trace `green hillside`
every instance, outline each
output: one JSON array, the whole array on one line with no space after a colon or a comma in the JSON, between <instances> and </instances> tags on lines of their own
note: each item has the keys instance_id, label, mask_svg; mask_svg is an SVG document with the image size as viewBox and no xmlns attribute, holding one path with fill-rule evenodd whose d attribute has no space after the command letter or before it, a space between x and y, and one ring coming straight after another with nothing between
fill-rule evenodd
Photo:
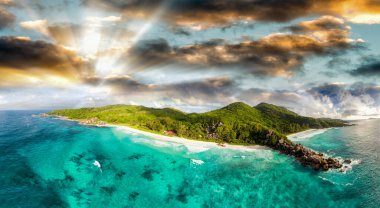
<instances>
[{"instance_id":1,"label":"green hillside","mask_svg":"<svg viewBox=\"0 0 380 208\"><path fill-rule=\"evenodd\" d=\"M346 125L345 121L329 119L318 119L301 116L282 107L264 103L252 107L244 103L237 102L222 108L204 113L186 113L175 109L169 108L158 109L141 106L125 105L114 105L96 108L67 109L50 112L49 115L64 116L75 120L95 118L110 124L125 125L143 130L162 134L166 131L170 131L181 137L198 140L212 141L221 143L250 144L275 145L280 139L289 142L286 138L287 134L293 133L312 128L340 127Z\"/></svg>"}]
</instances>

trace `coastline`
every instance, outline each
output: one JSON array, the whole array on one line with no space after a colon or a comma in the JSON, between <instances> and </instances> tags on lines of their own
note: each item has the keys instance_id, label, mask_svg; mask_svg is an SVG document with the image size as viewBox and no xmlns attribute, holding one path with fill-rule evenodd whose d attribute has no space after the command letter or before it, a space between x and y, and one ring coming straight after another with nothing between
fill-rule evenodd
<instances>
[{"instance_id":1,"label":"coastline","mask_svg":"<svg viewBox=\"0 0 380 208\"><path fill-rule=\"evenodd\" d=\"M174 147L174 148L182 146L186 148L191 153L203 152L212 149L221 149L223 148L231 150L237 150L242 152L264 150L276 150L286 155L292 156L304 166L308 166L317 171L320 170L327 171L331 169L338 169L344 173L343 164L349 165L352 161L333 158L305 147L300 144L295 143L296 139L304 139L324 132L332 128L318 129L311 129L293 134L287 138L292 142L288 143L281 140L275 145L270 147L258 145L252 145L248 146L228 144L221 144L214 142L195 140L174 136L163 135L138 129L128 126L117 124L108 124L102 121L93 118L91 121L84 119L69 119L65 117L56 116L57 119L74 121L81 125L113 128L128 134L138 134L147 136L148 138L131 137L131 141L137 143L141 142L149 145L165 147Z\"/></svg>"},{"instance_id":2,"label":"coastline","mask_svg":"<svg viewBox=\"0 0 380 208\"><path fill-rule=\"evenodd\" d=\"M260 145L236 145L224 143L221 145L217 143L205 141L188 139L180 137L174 136L170 136L162 135L155 133L149 132L124 125L112 124L97 125L95 124L83 124L80 120L70 119L66 117L60 116L53 116L58 119L78 122L78 124L83 125L101 127L108 127L118 129L126 133L130 133L139 134L149 137L153 141L151 142L158 141L165 142L174 144L183 145L191 152L199 152L206 151L210 149L229 149L243 151L269 150L272 148Z\"/></svg>"}]
</instances>

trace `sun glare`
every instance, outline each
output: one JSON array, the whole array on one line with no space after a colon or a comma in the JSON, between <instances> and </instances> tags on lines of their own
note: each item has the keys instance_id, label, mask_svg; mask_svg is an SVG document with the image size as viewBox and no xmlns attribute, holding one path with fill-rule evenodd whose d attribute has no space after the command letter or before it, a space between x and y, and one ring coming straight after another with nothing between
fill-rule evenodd
<instances>
[{"instance_id":1,"label":"sun glare","mask_svg":"<svg viewBox=\"0 0 380 208\"><path fill-rule=\"evenodd\" d=\"M91 56L89 57L96 56L94 55L98 52L98 48L100 44L101 36L100 29L96 28L88 28L84 33L82 40L79 46L79 51L83 53L87 56Z\"/></svg>"}]
</instances>

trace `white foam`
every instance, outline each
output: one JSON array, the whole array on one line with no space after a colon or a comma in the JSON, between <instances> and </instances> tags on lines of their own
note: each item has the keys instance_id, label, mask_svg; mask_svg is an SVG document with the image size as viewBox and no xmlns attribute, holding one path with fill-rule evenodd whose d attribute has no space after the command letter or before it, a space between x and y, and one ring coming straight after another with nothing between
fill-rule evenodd
<instances>
[{"instance_id":1,"label":"white foam","mask_svg":"<svg viewBox=\"0 0 380 208\"><path fill-rule=\"evenodd\" d=\"M310 138L319 134L325 133L327 131L331 129L332 128L326 128L324 129L311 129L304 131L293 134L287 136L288 139L292 141L300 141L305 139Z\"/></svg>"},{"instance_id":2,"label":"white foam","mask_svg":"<svg viewBox=\"0 0 380 208\"><path fill-rule=\"evenodd\" d=\"M101 172L102 172L101 165L99 162L100 161L95 160L93 164L94 166L98 167Z\"/></svg>"},{"instance_id":3,"label":"white foam","mask_svg":"<svg viewBox=\"0 0 380 208\"><path fill-rule=\"evenodd\" d=\"M191 162L196 165L203 165L204 163L205 162L201 160L191 159Z\"/></svg>"},{"instance_id":4,"label":"white foam","mask_svg":"<svg viewBox=\"0 0 380 208\"><path fill-rule=\"evenodd\" d=\"M347 164L349 163L344 163L344 160L343 159L339 159L339 162L343 164L342 168L341 168L338 170L344 174L348 173L347 172L352 170L353 166L357 165L361 163L361 160L354 159L350 159L351 161L351 163Z\"/></svg>"},{"instance_id":5,"label":"white foam","mask_svg":"<svg viewBox=\"0 0 380 208\"><path fill-rule=\"evenodd\" d=\"M328 179L321 176L317 176L320 178L325 181L329 182L335 185L336 183Z\"/></svg>"},{"instance_id":6,"label":"white foam","mask_svg":"<svg viewBox=\"0 0 380 208\"><path fill-rule=\"evenodd\" d=\"M247 157L244 155L234 155L233 158L238 158L245 159Z\"/></svg>"}]
</instances>

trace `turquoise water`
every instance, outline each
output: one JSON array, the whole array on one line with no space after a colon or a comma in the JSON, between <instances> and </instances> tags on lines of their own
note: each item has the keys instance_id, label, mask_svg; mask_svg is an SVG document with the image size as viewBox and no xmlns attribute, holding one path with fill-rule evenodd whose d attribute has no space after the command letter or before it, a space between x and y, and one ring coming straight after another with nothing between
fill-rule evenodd
<instances>
[{"instance_id":1,"label":"turquoise water","mask_svg":"<svg viewBox=\"0 0 380 208\"><path fill-rule=\"evenodd\" d=\"M1 152L0 197L0 207L179 207L378 207L380 203L380 164L379 160L380 138L379 120L360 121L357 126L330 130L323 134L301 141L305 145L337 157L350 158L362 161L344 174L336 171L324 172L315 172L302 167L293 159L271 150L242 151L225 149L211 149L201 152L191 152L183 145L163 145L159 143L150 143L147 136L126 133L116 128L102 128L81 126L74 122L31 116L40 112L17 111L0 112L0 148ZM101 170L93 164L96 159L102 165ZM205 163L197 164L200 160Z\"/></svg>"}]
</instances>

